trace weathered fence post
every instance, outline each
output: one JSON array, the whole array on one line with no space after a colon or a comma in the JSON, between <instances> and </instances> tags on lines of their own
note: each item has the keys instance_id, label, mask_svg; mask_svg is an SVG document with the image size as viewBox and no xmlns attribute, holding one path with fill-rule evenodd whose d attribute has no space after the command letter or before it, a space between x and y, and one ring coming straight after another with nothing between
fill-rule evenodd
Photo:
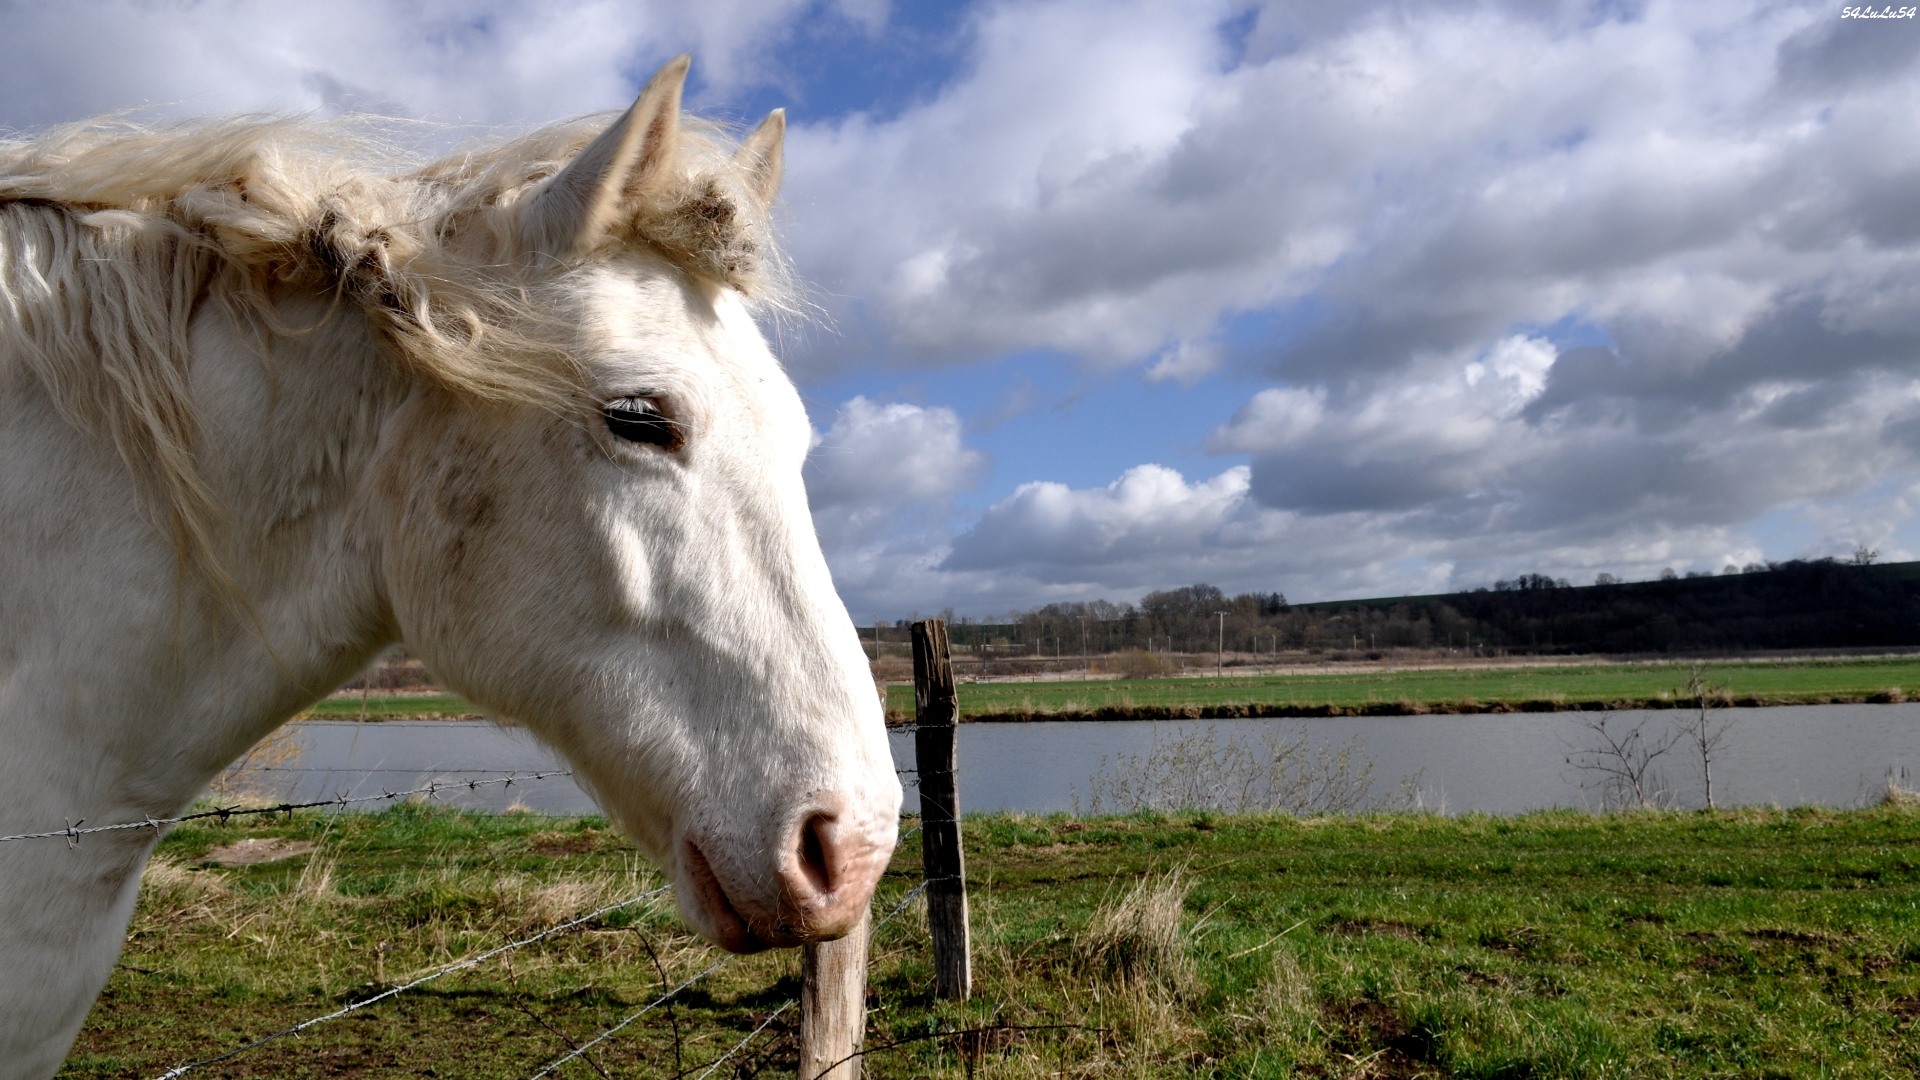
<instances>
[{"instance_id":1,"label":"weathered fence post","mask_svg":"<svg viewBox=\"0 0 1920 1080\"><path fill-rule=\"evenodd\" d=\"M799 1080L858 1080L861 1072L858 1054L864 1041L866 1020L865 1005L871 919L870 911L847 936L836 941L808 945L803 948Z\"/></svg>"},{"instance_id":2,"label":"weathered fence post","mask_svg":"<svg viewBox=\"0 0 1920 1080\"><path fill-rule=\"evenodd\" d=\"M922 843L928 919L936 974L936 997L962 1001L970 995L971 975L968 909L956 779L957 751L957 704L945 622L936 619L913 623L912 636L916 702L916 751L922 824Z\"/></svg>"}]
</instances>

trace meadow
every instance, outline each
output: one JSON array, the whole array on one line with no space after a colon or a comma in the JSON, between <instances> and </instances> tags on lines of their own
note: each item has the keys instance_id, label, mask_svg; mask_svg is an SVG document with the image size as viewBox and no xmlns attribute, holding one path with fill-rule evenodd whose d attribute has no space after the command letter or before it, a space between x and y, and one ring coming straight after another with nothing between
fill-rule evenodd
<instances>
[{"instance_id":1,"label":"meadow","mask_svg":"<svg viewBox=\"0 0 1920 1080\"><path fill-rule=\"evenodd\" d=\"M1909 797L1871 808L1460 817L1147 814L1113 818L978 816L965 821L975 941L975 999L962 1005L932 1001L929 947L916 905L878 931L871 978L868 1076L1411 1077L1874 1077L1920 1073L1920 816ZM256 818L181 826L165 839L147 878L122 961L62 1076L154 1075L658 884L657 874L599 819L475 814L411 804L383 813ZM204 1070L211 1077L413 1075L525 1077L719 957L691 939L655 900ZM799 989L795 952L736 959L559 1075L693 1076L764 1021L773 1021L715 1076L793 1076L795 1015L774 1012ZM875 904L883 913L919 879L917 842L907 841Z\"/></svg>"},{"instance_id":2,"label":"meadow","mask_svg":"<svg viewBox=\"0 0 1920 1080\"><path fill-rule=\"evenodd\" d=\"M1368 666L1332 673L1199 675L1157 678L964 682L958 699L963 720L1230 718L1246 716L1333 716L1619 708L1671 708L1692 704L1683 689L1695 665L1682 662L1593 662L1559 664L1404 668ZM1920 696L1920 657L1834 660L1717 661L1698 664L1718 704L1771 705L1899 701ZM479 710L456 695L445 693L394 693L346 691L314 704L301 718L355 720L478 718ZM910 719L913 709L912 685L894 684L885 687L888 716L894 723ZM964 679L967 665L961 659L955 664Z\"/></svg>"},{"instance_id":3,"label":"meadow","mask_svg":"<svg viewBox=\"0 0 1920 1080\"><path fill-rule=\"evenodd\" d=\"M1692 704L1684 688L1696 665L1677 662L1590 662L1553 665L1415 668L1364 668L1336 673L1208 675L1171 678L967 683L958 695L962 719L995 720L1190 717L1384 715L1502 711L1542 712L1569 709L1670 708ZM1920 659L1902 657L1849 660L1722 661L1697 664L1717 704L1772 705L1899 701L1920 690ZM889 715L902 720L913 712L912 687L888 687Z\"/></svg>"}]
</instances>

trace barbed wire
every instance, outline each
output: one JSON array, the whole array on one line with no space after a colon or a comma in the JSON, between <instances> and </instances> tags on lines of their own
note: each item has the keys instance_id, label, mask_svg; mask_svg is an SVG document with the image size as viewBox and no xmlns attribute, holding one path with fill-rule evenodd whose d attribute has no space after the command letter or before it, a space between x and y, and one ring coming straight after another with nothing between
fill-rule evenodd
<instances>
[{"instance_id":1,"label":"barbed wire","mask_svg":"<svg viewBox=\"0 0 1920 1080\"><path fill-rule=\"evenodd\" d=\"M721 958L587 1042L579 1044L532 1075L528 1080L542 1080L563 1065L582 1056L594 1046L605 1041L673 998L732 959L730 955ZM751 1033L710 1065L700 1076L704 1077L743 1048L781 1013L799 1002L797 998L787 1001ZM870 936L901 913L929 884L923 880L907 892L886 915L872 923L869 932ZM900 843L917 831L917 827L901 838Z\"/></svg>"},{"instance_id":2,"label":"barbed wire","mask_svg":"<svg viewBox=\"0 0 1920 1080\"><path fill-rule=\"evenodd\" d=\"M379 795L348 796L343 793L329 799L255 807L223 806L175 817L158 819L149 817L137 821L81 828L86 819L71 821L62 829L0 836L0 842L41 839L66 838L70 847L77 847L82 836L120 831L161 828L192 821L217 818L223 823L234 817L288 813L296 810L329 807L342 808L354 804L395 800L420 795L435 799L439 792L461 789L476 790L481 787L495 785L510 786L517 782L572 775L571 770L549 770L480 780L434 781L420 787L403 791L384 791Z\"/></svg>"},{"instance_id":3,"label":"barbed wire","mask_svg":"<svg viewBox=\"0 0 1920 1080\"><path fill-rule=\"evenodd\" d=\"M161 1075L157 1080L173 1080L193 1069L227 1060L282 1038L346 1015L451 973L473 967L493 958L576 928L610 913L671 891L672 885L665 885L605 906L534 934L451 964L362 1000L351 1002L341 1009L296 1024L224 1053L180 1065Z\"/></svg>"},{"instance_id":4,"label":"barbed wire","mask_svg":"<svg viewBox=\"0 0 1920 1080\"><path fill-rule=\"evenodd\" d=\"M703 1080L723 1064L742 1050L757 1037L781 1015L799 1003L798 997L788 1000L776 1009L747 1035L719 1057L713 1060L694 1080Z\"/></svg>"},{"instance_id":5,"label":"barbed wire","mask_svg":"<svg viewBox=\"0 0 1920 1080\"><path fill-rule=\"evenodd\" d=\"M671 891L672 885L665 885L591 911L542 931L442 967L414 979L328 1013L305 1020L225 1052L182 1064L160 1075L156 1080L173 1080L197 1068L225 1061L273 1042L352 1013L452 973L471 968L496 957L568 931L615 911ZM65 837L72 848L85 835L137 829L155 829L196 820L270 814L398 799L423 794L433 799L439 792L572 775L567 769L485 779L433 783L414 789L353 797L342 794L331 799L260 807L220 807L167 819L154 819L82 828L82 822L70 822L65 829L1 836L0 841ZM540 1080L660 1007L725 964L732 956L723 956L603 1032L546 1065L529 1080ZM797 998L782 1004L744 1039L707 1066L702 1078L743 1049L780 1015L799 1002ZM869 934L875 933L901 913L931 882L925 879L906 892L887 914L872 924ZM919 824L899 835L895 852L923 828Z\"/></svg>"},{"instance_id":6,"label":"barbed wire","mask_svg":"<svg viewBox=\"0 0 1920 1080\"><path fill-rule=\"evenodd\" d=\"M668 1001L709 974L723 966L732 959L732 955L725 955L672 989L664 993L642 1008L592 1039L575 1047L566 1054L552 1061L528 1079L539 1080L550 1075L560 1066L581 1056L594 1046L606 1040Z\"/></svg>"},{"instance_id":7,"label":"barbed wire","mask_svg":"<svg viewBox=\"0 0 1920 1080\"><path fill-rule=\"evenodd\" d=\"M907 892L888 914L873 924L872 930L876 932L900 913L919 895L925 891L931 881L922 881Z\"/></svg>"}]
</instances>

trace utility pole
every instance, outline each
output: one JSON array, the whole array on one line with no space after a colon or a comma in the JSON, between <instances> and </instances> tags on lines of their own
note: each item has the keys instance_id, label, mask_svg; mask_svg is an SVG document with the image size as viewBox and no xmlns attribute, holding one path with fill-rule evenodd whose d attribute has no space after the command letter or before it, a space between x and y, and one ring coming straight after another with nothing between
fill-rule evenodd
<instances>
[{"instance_id":1,"label":"utility pole","mask_svg":"<svg viewBox=\"0 0 1920 1080\"><path fill-rule=\"evenodd\" d=\"M1227 613L1226 611L1216 611L1219 621L1216 662L1216 677L1220 677L1223 673L1224 647L1224 618Z\"/></svg>"},{"instance_id":2,"label":"utility pole","mask_svg":"<svg viewBox=\"0 0 1920 1080\"><path fill-rule=\"evenodd\" d=\"M1088 641L1088 634L1085 615L1078 618L1082 632L1082 655L1083 663L1090 671L1090 655Z\"/></svg>"}]
</instances>

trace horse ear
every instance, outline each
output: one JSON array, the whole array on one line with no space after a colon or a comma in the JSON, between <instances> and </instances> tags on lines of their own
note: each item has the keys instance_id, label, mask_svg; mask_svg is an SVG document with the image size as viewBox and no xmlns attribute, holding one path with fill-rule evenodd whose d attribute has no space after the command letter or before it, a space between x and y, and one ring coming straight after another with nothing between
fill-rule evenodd
<instances>
[{"instance_id":1,"label":"horse ear","mask_svg":"<svg viewBox=\"0 0 1920 1080\"><path fill-rule=\"evenodd\" d=\"M765 119L743 142L732 160L747 175L749 191L764 208L771 204L778 190L783 174L783 142L786 126L785 109L775 109Z\"/></svg>"},{"instance_id":2,"label":"horse ear","mask_svg":"<svg viewBox=\"0 0 1920 1080\"><path fill-rule=\"evenodd\" d=\"M682 92L691 57L682 54L657 71L628 110L532 196L519 221L518 229L524 249L570 260L592 249L613 227L623 198L667 177L677 144Z\"/></svg>"}]
</instances>

